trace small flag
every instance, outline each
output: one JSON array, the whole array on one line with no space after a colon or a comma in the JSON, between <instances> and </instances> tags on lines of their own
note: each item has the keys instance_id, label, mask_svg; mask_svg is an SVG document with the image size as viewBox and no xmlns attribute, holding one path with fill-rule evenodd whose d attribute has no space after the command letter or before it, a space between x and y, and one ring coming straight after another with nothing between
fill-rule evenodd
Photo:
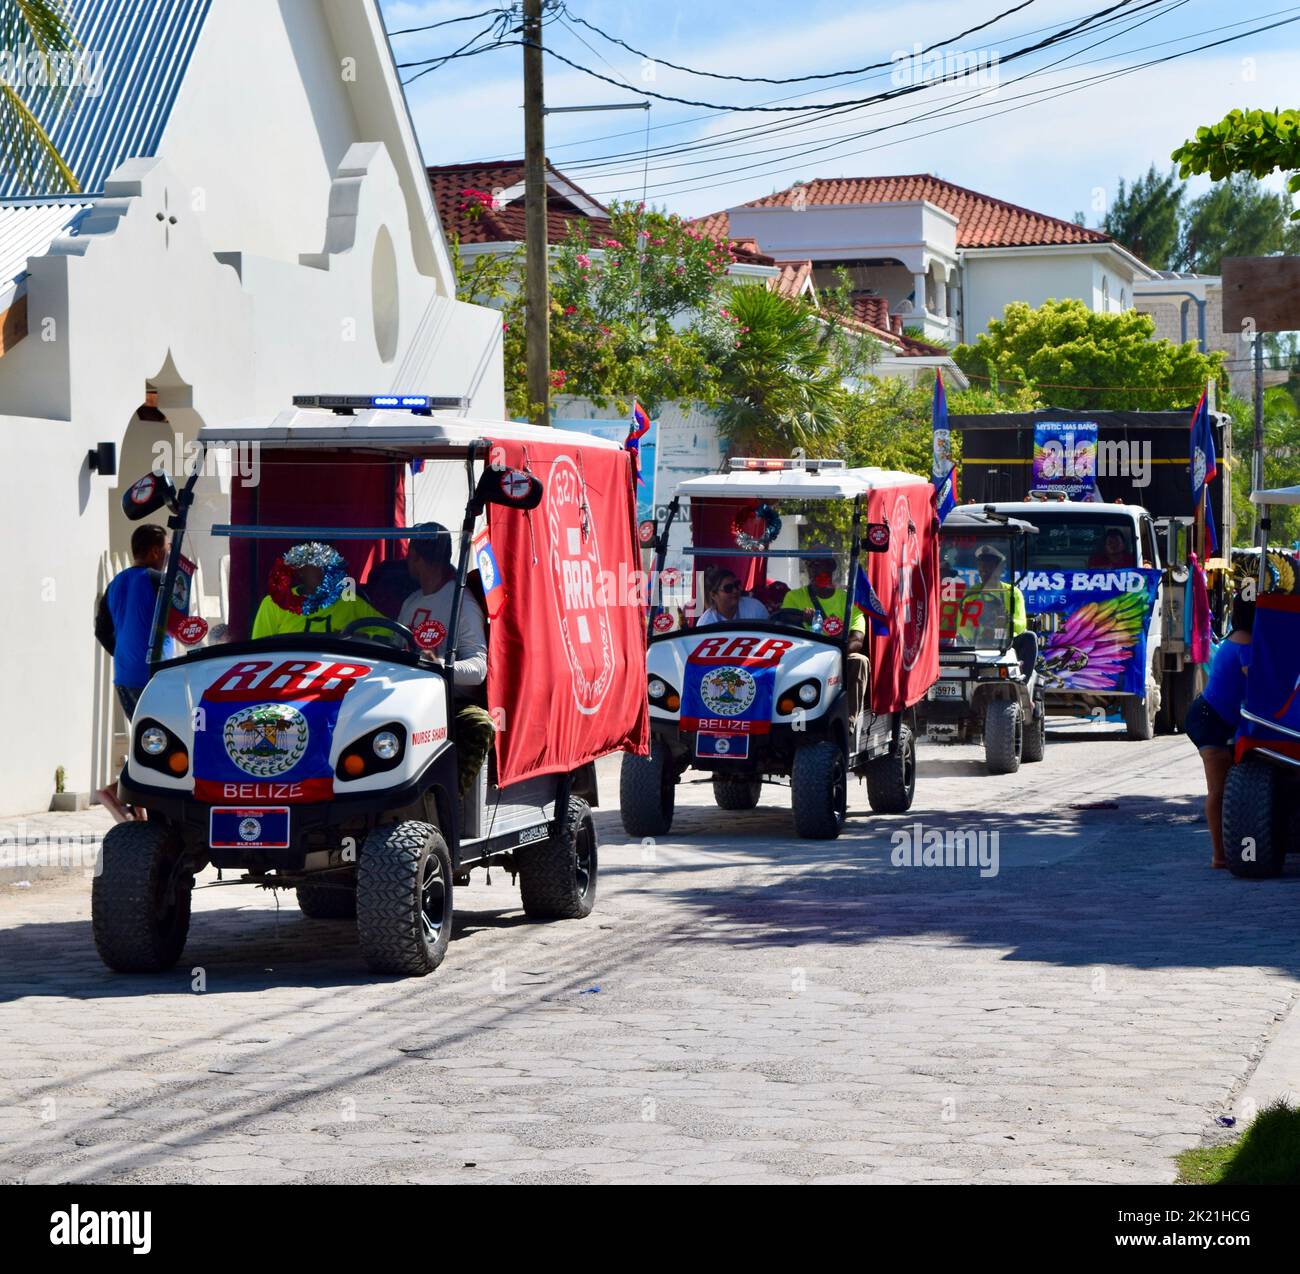
<instances>
[{"instance_id":1,"label":"small flag","mask_svg":"<svg viewBox=\"0 0 1300 1274\"><path fill-rule=\"evenodd\" d=\"M863 568L859 563L857 571L854 593L854 605L866 615L878 635L887 636L889 632L886 613Z\"/></svg>"},{"instance_id":2,"label":"small flag","mask_svg":"<svg viewBox=\"0 0 1300 1274\"><path fill-rule=\"evenodd\" d=\"M941 370L937 370L932 407L932 481L936 494L936 511L941 524L956 503L956 474L953 459L945 388Z\"/></svg>"},{"instance_id":3,"label":"small flag","mask_svg":"<svg viewBox=\"0 0 1300 1274\"><path fill-rule=\"evenodd\" d=\"M506 594L502 575L489 539L489 534L485 529L474 538L473 543L475 563L484 590L488 619L495 619L500 613L506 601Z\"/></svg>"},{"instance_id":4,"label":"small flag","mask_svg":"<svg viewBox=\"0 0 1300 1274\"><path fill-rule=\"evenodd\" d=\"M932 481L936 493L935 500L937 514L941 523L956 503L956 479L955 466L952 459L951 436L949 425L946 392L941 370L937 370L932 407Z\"/></svg>"},{"instance_id":5,"label":"small flag","mask_svg":"<svg viewBox=\"0 0 1300 1274\"><path fill-rule=\"evenodd\" d=\"M1217 461L1209 412L1207 394L1203 392L1191 420L1191 481L1194 515L1200 512L1203 499L1207 542L1211 553L1217 551L1218 545L1212 510L1206 496L1208 485L1217 475Z\"/></svg>"},{"instance_id":6,"label":"small flag","mask_svg":"<svg viewBox=\"0 0 1300 1274\"><path fill-rule=\"evenodd\" d=\"M641 476L640 455L640 440L649 430L652 422L645 410L635 398L632 407L632 420L624 447L632 454L634 474L638 484L643 484L644 480Z\"/></svg>"}]
</instances>

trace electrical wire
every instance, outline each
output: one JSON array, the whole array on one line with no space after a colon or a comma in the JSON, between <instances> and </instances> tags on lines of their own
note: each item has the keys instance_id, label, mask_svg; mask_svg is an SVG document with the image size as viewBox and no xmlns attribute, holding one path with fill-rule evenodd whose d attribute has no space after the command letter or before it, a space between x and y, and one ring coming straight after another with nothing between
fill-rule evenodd
<instances>
[{"instance_id":1,"label":"electrical wire","mask_svg":"<svg viewBox=\"0 0 1300 1274\"><path fill-rule=\"evenodd\" d=\"M560 11L564 16L592 31L603 39L620 46L641 59L695 76L742 83L783 85L833 79L849 75L858 75L893 65L893 61L872 63L864 66L837 71L785 77L747 76L714 72L693 68L651 55L610 34L572 12L565 3L560 3ZM975 26L919 50L919 57L985 29L1033 4L1037 0L1022 0L1018 4Z\"/></svg>"},{"instance_id":2,"label":"electrical wire","mask_svg":"<svg viewBox=\"0 0 1300 1274\"><path fill-rule=\"evenodd\" d=\"M921 84L902 86L892 91L863 98L816 104L792 105L749 105L723 104L665 94L644 88L636 90L640 94L664 101L731 113L783 113L832 110L843 107L868 105L922 91L936 84L963 78L966 72L955 72L942 75ZM1031 45L1015 50L999 60L1003 64L1014 61L1051 46L1108 15L1136 4L1135 13L1159 4L1165 0L1116 0L1115 4L1088 16L1075 26ZM526 39L522 42L531 47L542 47L547 55L591 77L620 88L626 86L571 59L552 48L540 46Z\"/></svg>"},{"instance_id":3,"label":"electrical wire","mask_svg":"<svg viewBox=\"0 0 1300 1274\"><path fill-rule=\"evenodd\" d=\"M385 33L391 38L398 36L431 31L443 27L490 16L494 14L509 15L509 9L501 7L497 7L474 14L451 18L429 24L392 31Z\"/></svg>"}]
</instances>

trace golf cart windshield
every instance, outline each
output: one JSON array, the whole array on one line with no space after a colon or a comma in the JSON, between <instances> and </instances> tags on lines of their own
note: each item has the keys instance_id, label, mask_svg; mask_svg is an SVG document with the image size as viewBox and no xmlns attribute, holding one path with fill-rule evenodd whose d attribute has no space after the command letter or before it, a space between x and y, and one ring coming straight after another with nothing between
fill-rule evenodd
<instances>
[{"instance_id":1,"label":"golf cart windshield","mask_svg":"<svg viewBox=\"0 0 1300 1274\"><path fill-rule=\"evenodd\" d=\"M855 568L851 561L853 506L849 501L790 499L749 500L699 498L683 502L682 518L688 533L680 557L683 566L665 571L660 590L665 607L678 607L685 623L699 627L723 623L766 623L837 639L849 630L865 627L862 615L851 605Z\"/></svg>"},{"instance_id":2,"label":"golf cart windshield","mask_svg":"<svg viewBox=\"0 0 1300 1274\"><path fill-rule=\"evenodd\" d=\"M461 544L469 480L464 457L436 459L364 451L262 450L253 473L227 466L225 483L200 478L180 546L181 557L172 592L165 657L176 657L191 649L296 636L370 644L377 641L412 652L442 653ZM222 476L212 450L204 459ZM430 606L427 597L435 593L443 606Z\"/></svg>"},{"instance_id":3,"label":"golf cart windshield","mask_svg":"<svg viewBox=\"0 0 1300 1274\"><path fill-rule=\"evenodd\" d=\"M940 528L940 648L946 650L995 650L1002 652L1009 648L1013 640L1016 596L1014 578L1024 554L1021 535L996 528L980 528L976 530Z\"/></svg>"}]
</instances>

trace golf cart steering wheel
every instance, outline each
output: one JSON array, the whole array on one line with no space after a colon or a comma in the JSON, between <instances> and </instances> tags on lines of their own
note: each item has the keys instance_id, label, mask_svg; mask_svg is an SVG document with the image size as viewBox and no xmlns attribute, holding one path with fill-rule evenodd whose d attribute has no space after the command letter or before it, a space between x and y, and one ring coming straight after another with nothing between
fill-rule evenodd
<instances>
[{"instance_id":1,"label":"golf cart steering wheel","mask_svg":"<svg viewBox=\"0 0 1300 1274\"><path fill-rule=\"evenodd\" d=\"M788 626L803 627L805 620L803 609L795 608L781 608L772 614L770 622Z\"/></svg>"},{"instance_id":2,"label":"golf cart steering wheel","mask_svg":"<svg viewBox=\"0 0 1300 1274\"><path fill-rule=\"evenodd\" d=\"M403 639L410 650L418 655L423 650L410 629L396 620L381 616L369 616L359 618L348 623L340 633L340 637L349 637L359 630L371 628L384 628L390 630Z\"/></svg>"}]
</instances>

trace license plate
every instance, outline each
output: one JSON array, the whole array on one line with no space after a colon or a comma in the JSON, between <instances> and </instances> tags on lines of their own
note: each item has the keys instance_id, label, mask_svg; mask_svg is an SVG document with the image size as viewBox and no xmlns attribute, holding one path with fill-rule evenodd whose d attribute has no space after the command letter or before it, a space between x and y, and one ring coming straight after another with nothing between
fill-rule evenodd
<instances>
[{"instance_id":1,"label":"license plate","mask_svg":"<svg viewBox=\"0 0 1300 1274\"><path fill-rule=\"evenodd\" d=\"M290 847L289 828L290 811L288 807L241 807L237 808L213 808L210 812L210 826L209 845L215 849L286 849Z\"/></svg>"},{"instance_id":2,"label":"license plate","mask_svg":"<svg viewBox=\"0 0 1300 1274\"><path fill-rule=\"evenodd\" d=\"M954 682L938 681L929 689L929 696L932 700L945 699L958 699L963 698L963 686Z\"/></svg>"},{"instance_id":3,"label":"license plate","mask_svg":"<svg viewBox=\"0 0 1300 1274\"><path fill-rule=\"evenodd\" d=\"M749 737L748 733L730 734L713 734L699 733L696 737L696 756L701 758L720 759L747 759L749 755Z\"/></svg>"}]
</instances>

